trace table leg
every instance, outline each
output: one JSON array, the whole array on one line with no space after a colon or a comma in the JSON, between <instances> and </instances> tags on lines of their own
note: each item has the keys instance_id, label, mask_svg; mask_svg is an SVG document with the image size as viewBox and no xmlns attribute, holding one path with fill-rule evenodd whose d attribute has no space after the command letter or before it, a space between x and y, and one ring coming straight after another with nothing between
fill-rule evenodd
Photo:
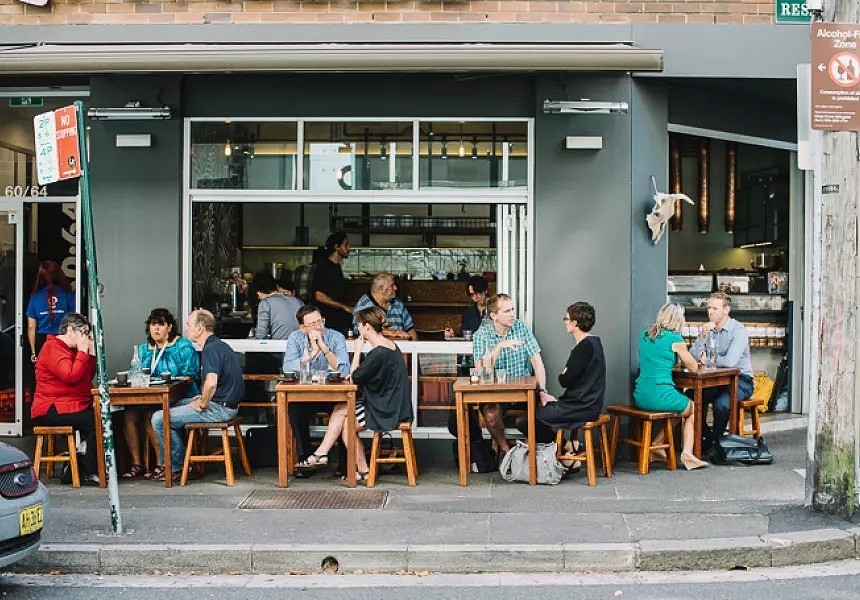
<instances>
[{"instance_id":1,"label":"table leg","mask_svg":"<svg viewBox=\"0 0 860 600\"><path fill-rule=\"evenodd\" d=\"M279 390L276 394L277 445L278 463L278 485L282 488L288 487L288 476L287 469L288 453L287 449L292 445L292 431L288 421L288 404L285 392Z\"/></svg>"},{"instance_id":2,"label":"table leg","mask_svg":"<svg viewBox=\"0 0 860 600\"><path fill-rule=\"evenodd\" d=\"M101 413L100 398L96 398L94 402L95 434L95 438L97 446L97 466L99 481L99 487L103 488L107 487L103 433Z\"/></svg>"},{"instance_id":3,"label":"table leg","mask_svg":"<svg viewBox=\"0 0 860 600\"><path fill-rule=\"evenodd\" d=\"M529 461L529 485L536 485L537 481L536 439L535 432L535 420L536 416L535 399L535 392L534 389L527 391L527 404L528 432L527 437Z\"/></svg>"},{"instance_id":4,"label":"table leg","mask_svg":"<svg viewBox=\"0 0 860 600\"><path fill-rule=\"evenodd\" d=\"M165 487L171 488L173 484L172 478L173 474L171 447L170 403L169 396L165 395L162 403L164 434L163 444L164 448Z\"/></svg>"},{"instance_id":5,"label":"table leg","mask_svg":"<svg viewBox=\"0 0 860 600\"><path fill-rule=\"evenodd\" d=\"M356 443L357 435L356 412L356 397L355 392L349 392L347 397L346 438L348 441L346 450L347 456L347 479L348 487L352 488L356 487L356 474L357 469L356 460Z\"/></svg>"},{"instance_id":6,"label":"table leg","mask_svg":"<svg viewBox=\"0 0 860 600\"><path fill-rule=\"evenodd\" d=\"M739 375L735 375L732 379L730 386L730 409L729 432L736 435L739 434L739 422L738 399L738 393Z\"/></svg>"},{"instance_id":7,"label":"table leg","mask_svg":"<svg viewBox=\"0 0 860 600\"><path fill-rule=\"evenodd\" d=\"M694 429L693 452L696 457L701 458L702 454L702 433L705 416L703 412L702 387L701 382L697 381L694 387L694 396L693 400L695 413L694 418Z\"/></svg>"},{"instance_id":8,"label":"table leg","mask_svg":"<svg viewBox=\"0 0 860 600\"><path fill-rule=\"evenodd\" d=\"M468 475L469 467L467 453L469 446L466 440L468 433L468 416L466 412L467 408L463 403L463 396L462 392L456 392L455 397L455 405L457 428L458 460L459 482L462 487L468 485Z\"/></svg>"}]
</instances>

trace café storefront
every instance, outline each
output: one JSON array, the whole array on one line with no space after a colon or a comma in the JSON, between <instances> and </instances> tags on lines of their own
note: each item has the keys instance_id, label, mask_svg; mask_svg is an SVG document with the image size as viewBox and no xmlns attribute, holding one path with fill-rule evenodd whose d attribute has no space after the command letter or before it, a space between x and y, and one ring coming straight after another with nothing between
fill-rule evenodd
<instances>
[{"instance_id":1,"label":"caf\u00e9 storefront","mask_svg":"<svg viewBox=\"0 0 860 600\"><path fill-rule=\"evenodd\" d=\"M530 44L527 52L510 42L480 49L467 44L443 43L445 55L425 44L375 45L385 60L374 65L359 44L328 56L320 47L312 65L258 53L253 64L244 47L172 45L157 52L108 45L82 48L89 108L123 107L133 99L148 107L170 106L171 119L91 120L91 167L109 371L125 367L133 344L142 340L145 315L155 306L169 307L181 319L195 306L206 306L219 316L223 334L238 351L272 349L246 338L252 324L245 305L234 301L228 282L233 267L244 273L303 265L331 230L347 230L354 250L343 266L355 294L366 291L368 274L384 270L400 275L400 292L423 332L454 326L467 301L461 272L495 278L495 289L513 294L519 315L534 328L550 375L563 365L571 346L560 321L565 306L580 299L594 304L612 378L608 381L607 404L626 403L637 358L636 335L666 298L667 247L652 244L643 218L652 203L651 174L662 190L667 188L670 124L693 124L712 129L716 119L727 129L771 129L773 137L791 136L782 126L753 116L774 111L764 100L724 101L731 89L703 100L695 82L685 88L677 83L694 71L671 67L685 51L646 35L641 42ZM415 341L411 383L422 435L444 435L444 396L432 377L444 378L469 350L467 342ZM544 109L544 100L585 100L627 107L627 112L597 111L552 112ZM148 146L120 147L117 136L149 135ZM741 45L753 42L747 35L722 27L720 39L729 31ZM737 68L726 59L717 62L726 74ZM44 85L51 71L29 77ZM513 37L528 42L534 33Z\"/></svg>"}]
</instances>

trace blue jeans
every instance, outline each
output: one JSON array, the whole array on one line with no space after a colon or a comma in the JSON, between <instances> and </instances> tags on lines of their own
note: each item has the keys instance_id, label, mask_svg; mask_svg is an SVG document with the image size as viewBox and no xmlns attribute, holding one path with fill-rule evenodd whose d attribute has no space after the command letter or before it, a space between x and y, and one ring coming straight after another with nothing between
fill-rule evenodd
<instances>
[{"instance_id":1,"label":"blue jeans","mask_svg":"<svg viewBox=\"0 0 860 600\"><path fill-rule=\"evenodd\" d=\"M199 412L188 405L196 398L190 397L181 400L170 409L170 430L172 470L176 472L181 470L185 454L185 444L181 432L185 424L203 422L222 422L231 420L237 415L238 408L231 409L219 402L210 401L205 410ZM159 410L154 413L151 420L152 425L159 443L158 451L160 464L164 465L164 430L163 411Z\"/></svg>"},{"instance_id":2,"label":"blue jeans","mask_svg":"<svg viewBox=\"0 0 860 600\"><path fill-rule=\"evenodd\" d=\"M706 410L708 402L713 402L713 421L712 440L715 444L719 438L725 431L730 419L730 391L729 386L717 386L719 387L706 388L702 390L703 410ZM739 401L748 399L753 394L753 380L749 376L741 375L738 382L738 392L737 397Z\"/></svg>"}]
</instances>

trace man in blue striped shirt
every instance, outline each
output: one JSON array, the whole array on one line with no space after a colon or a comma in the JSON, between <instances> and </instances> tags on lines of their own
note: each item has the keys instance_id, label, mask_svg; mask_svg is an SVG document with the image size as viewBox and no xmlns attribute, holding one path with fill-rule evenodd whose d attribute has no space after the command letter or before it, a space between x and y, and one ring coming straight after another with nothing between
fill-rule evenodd
<instances>
[{"instance_id":1,"label":"man in blue striped shirt","mask_svg":"<svg viewBox=\"0 0 860 600\"><path fill-rule=\"evenodd\" d=\"M507 294L499 294L487 300L487 311L489 316L473 336L473 357L476 365L489 365L495 369L505 369L509 378L514 378L535 375L542 405L554 399L546 392L546 371L540 354L541 350L533 334L525 323L516 318L513 301ZM509 446L506 438L503 420L504 414L510 406L506 403L480 405L488 429L501 454L508 452Z\"/></svg>"},{"instance_id":2,"label":"man in blue striped shirt","mask_svg":"<svg viewBox=\"0 0 860 600\"><path fill-rule=\"evenodd\" d=\"M353 327L357 334L357 324L355 317L359 311L376 306L380 307L385 314L386 321L384 325L383 334L387 338L395 340L417 340L418 336L411 316L403 301L396 296L397 288L394 276L388 273L382 272L375 276L371 284L370 292L359 299L354 308Z\"/></svg>"}]
</instances>

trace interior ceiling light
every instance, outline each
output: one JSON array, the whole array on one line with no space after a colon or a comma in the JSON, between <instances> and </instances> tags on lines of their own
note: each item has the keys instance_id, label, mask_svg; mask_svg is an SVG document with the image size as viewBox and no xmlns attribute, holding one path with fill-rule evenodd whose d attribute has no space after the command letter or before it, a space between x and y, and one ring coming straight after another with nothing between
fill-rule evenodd
<instances>
[{"instance_id":1,"label":"interior ceiling light","mask_svg":"<svg viewBox=\"0 0 860 600\"><path fill-rule=\"evenodd\" d=\"M441 147L441 157L442 159L446 159L448 158L447 147L447 143L443 140Z\"/></svg>"},{"instance_id":2,"label":"interior ceiling light","mask_svg":"<svg viewBox=\"0 0 860 600\"><path fill-rule=\"evenodd\" d=\"M385 142L385 138L383 138L381 143L380 146L380 156L381 160L386 160L387 158L387 147Z\"/></svg>"},{"instance_id":3,"label":"interior ceiling light","mask_svg":"<svg viewBox=\"0 0 860 600\"><path fill-rule=\"evenodd\" d=\"M478 157L478 153L477 138L473 138L472 143L471 155L472 159L477 159Z\"/></svg>"},{"instance_id":4,"label":"interior ceiling light","mask_svg":"<svg viewBox=\"0 0 860 600\"><path fill-rule=\"evenodd\" d=\"M615 101L592 101L587 99L583 99L578 101L554 101L546 99L543 104L543 112L546 114L627 114L629 106L627 102Z\"/></svg>"},{"instance_id":5,"label":"interior ceiling light","mask_svg":"<svg viewBox=\"0 0 860 600\"><path fill-rule=\"evenodd\" d=\"M225 144L224 149L224 155L229 158L232 154L232 146L230 142L229 141Z\"/></svg>"}]
</instances>

